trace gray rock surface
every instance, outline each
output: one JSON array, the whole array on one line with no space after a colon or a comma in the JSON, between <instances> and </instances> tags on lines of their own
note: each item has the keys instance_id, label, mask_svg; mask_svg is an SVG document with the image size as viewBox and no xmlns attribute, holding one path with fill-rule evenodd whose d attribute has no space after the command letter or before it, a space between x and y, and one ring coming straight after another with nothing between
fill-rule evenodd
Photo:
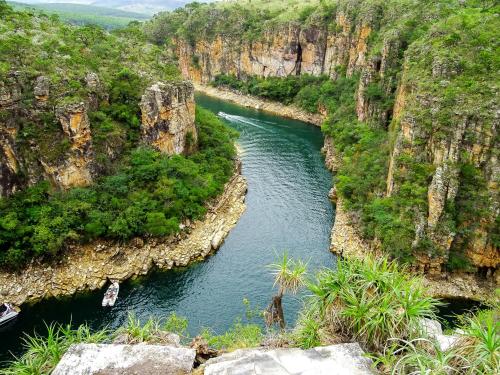
<instances>
[{"instance_id":1,"label":"gray rock surface","mask_svg":"<svg viewBox=\"0 0 500 375\"><path fill-rule=\"evenodd\" d=\"M148 345L114 345L92 344L80 344L71 346L51 375L54 375L145 375L183 375L191 372L196 352L192 349L168 346Z\"/></svg>"},{"instance_id":2,"label":"gray rock surface","mask_svg":"<svg viewBox=\"0 0 500 375\"><path fill-rule=\"evenodd\" d=\"M364 352L357 343L350 343L316 348L308 350L303 350L294 348L267 350L260 349L240 350L211 359L206 364L204 375L258 375L262 374L271 375L361 375L375 374L371 369L371 360L363 356Z\"/></svg>"},{"instance_id":3,"label":"gray rock surface","mask_svg":"<svg viewBox=\"0 0 500 375\"><path fill-rule=\"evenodd\" d=\"M421 321L421 325L422 333L428 337L428 338L436 341L442 351L445 351L449 349L456 343L459 338L459 335L447 335L443 334L441 323L435 320L424 318Z\"/></svg>"}]
</instances>

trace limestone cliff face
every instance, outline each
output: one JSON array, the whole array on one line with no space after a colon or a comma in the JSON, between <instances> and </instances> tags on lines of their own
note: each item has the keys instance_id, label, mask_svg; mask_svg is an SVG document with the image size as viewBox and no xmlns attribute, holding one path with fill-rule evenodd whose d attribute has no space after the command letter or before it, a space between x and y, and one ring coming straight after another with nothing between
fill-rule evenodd
<instances>
[{"instance_id":1,"label":"limestone cliff face","mask_svg":"<svg viewBox=\"0 0 500 375\"><path fill-rule=\"evenodd\" d=\"M95 167L90 124L88 116L88 103L83 102L71 104L60 103L50 96L51 81L46 76L40 76L30 83L18 75L12 75L10 87L3 86L0 107L2 115L0 119L0 169L2 173L0 180L0 196L5 196L44 179L49 180L53 186L64 189L76 186L86 186L92 182Z\"/></svg>"},{"instance_id":2,"label":"limestone cliff face","mask_svg":"<svg viewBox=\"0 0 500 375\"><path fill-rule=\"evenodd\" d=\"M192 152L196 145L197 141L197 132L195 124L195 113L194 90L192 84L188 82L181 83L183 84L174 85L158 83L147 89L141 100L142 122L141 126L142 140L144 143L152 145L162 152L169 154L179 154Z\"/></svg>"},{"instance_id":3,"label":"limestone cliff face","mask_svg":"<svg viewBox=\"0 0 500 375\"><path fill-rule=\"evenodd\" d=\"M96 158L94 147L92 123L89 118L89 113L98 109L100 101L106 100L107 96L96 73L88 73L82 80L86 85L88 96L82 101L67 102L51 96L51 83L49 78L44 76L37 77L31 82L19 74L12 74L6 83L0 83L0 197L6 196L43 180L48 180L54 188L65 189L90 185L102 170ZM193 89L190 83L170 84L157 83L145 92L141 106L143 111L142 142L152 145L163 152L171 154L186 153L195 149L197 142L197 135L194 119L194 100ZM110 161L119 156L113 147L107 147L105 153Z\"/></svg>"},{"instance_id":4,"label":"limestone cliff face","mask_svg":"<svg viewBox=\"0 0 500 375\"><path fill-rule=\"evenodd\" d=\"M443 109L443 103L436 97L420 91L419 87L411 84L411 78L404 77L398 92L395 109L395 119L398 126L395 130L395 143L392 150L387 182L387 196L396 194L404 181L406 171L401 159L410 156L430 166L432 171L428 181L427 198L427 211L419 212L415 242L427 237L438 250L438 254L429 255L421 254L418 258L421 268L427 272L439 274L450 255L463 251L474 267L484 268L488 272L497 269L500 262L500 249L494 245L492 238L496 219L500 213L498 183L500 177L498 132L499 120L495 96L476 104L472 113L467 109L469 104L464 101L460 107L455 108L450 119L453 125L444 129L440 128L437 116ZM476 222L463 222L454 227L446 225L452 214L449 207L458 206L462 194L477 195L476 199L472 202L477 213ZM446 79L450 71L437 62L432 68L435 79ZM421 108L428 108L431 114L428 120L431 126L423 126L416 112ZM475 173L474 181L480 181L470 188L470 176L464 175L463 166L470 167L469 171ZM470 238L464 249L463 244L466 234ZM469 233L463 233L466 226Z\"/></svg>"},{"instance_id":5,"label":"limestone cliff face","mask_svg":"<svg viewBox=\"0 0 500 375\"><path fill-rule=\"evenodd\" d=\"M419 76L438 87L437 91L443 93L451 82L462 73L463 65L457 62L464 53L457 44L456 56L439 56L440 51L418 71L413 66L433 53L431 41L422 46L419 53L404 57L409 51L407 35L411 30L400 27L381 30L386 26L380 20L394 20L398 14L383 14L383 9L368 2L359 1L359 7L349 7L347 2L339 2L334 22L327 27L293 22L269 27L255 41L224 35L199 40L193 45L182 39L176 39L176 49L182 74L196 82L208 83L220 74L233 74L241 78L252 76L264 77L309 74L315 75L326 74L334 80L341 75L359 77L355 98L355 112L358 120L387 131L390 157L385 191L373 192L379 197L391 197L398 194L408 178L408 171L401 159L409 157L429 169L428 181L422 181L421 186L426 192L426 202L414 211L415 238L411 246L415 251L415 268L430 274L440 274L445 270L452 256L464 257L481 272L492 275L500 263L500 252L493 238L498 230L499 201L498 184L500 168L498 162L498 92L493 88L483 96L465 95L454 103L450 113L446 112L447 99L431 92L432 88L419 87ZM351 250L364 241L366 249L377 249L377 242L367 244L357 229L358 219L341 220L341 224L336 224L333 237L340 253ZM330 138L326 137L324 150L328 167L335 171L343 164ZM478 192L473 204L478 211L477 219L461 216L461 203L471 190ZM424 23L437 16L429 12L428 20L418 20ZM428 242L433 251L422 250ZM423 118L418 114L424 110L429 114ZM474 190L474 183L483 186ZM379 97L395 99L385 101ZM343 204L341 212L347 211Z\"/></svg>"},{"instance_id":6,"label":"limestone cliff face","mask_svg":"<svg viewBox=\"0 0 500 375\"><path fill-rule=\"evenodd\" d=\"M184 77L200 83L208 83L219 74L233 74L239 76L275 76L282 77L290 75L309 74L316 75L325 74L335 77L337 73L335 68L339 66L347 67L349 75L366 64L367 40L371 32L370 17L360 19L355 25L351 24L343 12L339 12L336 17L336 31L330 31L324 26L304 26L293 22L266 30L261 38L255 41L249 41L217 35L213 40L200 40L193 46L181 38L176 41L179 64Z\"/></svg>"}]
</instances>

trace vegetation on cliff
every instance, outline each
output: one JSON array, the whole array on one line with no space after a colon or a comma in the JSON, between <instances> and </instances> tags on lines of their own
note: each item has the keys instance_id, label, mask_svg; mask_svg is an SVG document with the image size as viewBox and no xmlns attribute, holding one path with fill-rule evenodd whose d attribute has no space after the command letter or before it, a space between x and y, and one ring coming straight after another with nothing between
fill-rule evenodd
<instances>
[{"instance_id":1,"label":"vegetation on cliff","mask_svg":"<svg viewBox=\"0 0 500 375\"><path fill-rule=\"evenodd\" d=\"M51 82L51 90L60 100L63 95L67 101L71 97L86 98L87 93L82 81L88 72L96 73L104 85L109 85L120 71L126 67L142 78L140 83L143 88L156 81L177 78L178 72L170 56L165 50L147 42L137 22L127 27L110 33L96 26L75 27L61 22L58 17L19 11L14 11L2 0L0 4L0 51L2 58L0 65L0 81L6 83L13 72L17 72L21 79L32 80L40 76L46 76Z\"/></svg>"},{"instance_id":2,"label":"vegetation on cliff","mask_svg":"<svg viewBox=\"0 0 500 375\"><path fill-rule=\"evenodd\" d=\"M76 25L87 25L87 24L100 26L107 29L113 29L121 27L126 27L130 22L137 21L143 21L151 18L144 14L125 11L117 9L88 5L67 3L27 4L22 1L11 2L7 2L16 10L25 10L50 14L56 14L62 21Z\"/></svg>"},{"instance_id":3,"label":"vegetation on cliff","mask_svg":"<svg viewBox=\"0 0 500 375\"><path fill-rule=\"evenodd\" d=\"M85 188L75 188L68 191L54 191L45 181L0 201L0 264L4 266L18 266L34 256L53 256L70 243L88 241L101 237L125 240L140 235L166 236L179 231L179 224L186 219L198 219L205 213L205 202L221 193L225 184L233 173L235 153L233 142L235 133L218 120L216 116L205 110L196 108L196 122L199 133L199 150L188 157L178 155L170 157L144 146L133 149L127 159L115 174L101 178L93 186Z\"/></svg>"},{"instance_id":4,"label":"vegetation on cliff","mask_svg":"<svg viewBox=\"0 0 500 375\"><path fill-rule=\"evenodd\" d=\"M176 44L183 73L205 82L288 104L293 103L310 112L326 111L329 115L323 126L324 133L332 138L340 166L335 175L336 189L364 236L392 256L401 260L422 264L422 269L437 266L445 270L497 269L499 244L498 188L498 120L496 116L498 97L498 73L499 7L495 1L326 0L315 2L272 1L235 4L196 4L173 12L160 14L145 26L146 32L155 43Z\"/></svg>"},{"instance_id":5,"label":"vegetation on cliff","mask_svg":"<svg viewBox=\"0 0 500 375\"><path fill-rule=\"evenodd\" d=\"M93 141L100 172L110 173L111 163L134 147L138 138L140 119L139 101L145 88L157 81L172 81L180 78L171 56L161 48L147 42L138 24L109 33L96 26L76 27L62 23L57 17L14 11L2 0L0 4L0 90L2 97L0 108L0 135L5 139L14 138L16 152L32 170L39 161L50 166L63 162L71 150L70 143L58 122L57 109L64 109L80 103L87 103L85 111L89 112L91 133L96 135ZM32 177L29 170L20 170L14 178L19 185L25 184ZM111 155L105 150L114 150Z\"/></svg>"},{"instance_id":6,"label":"vegetation on cliff","mask_svg":"<svg viewBox=\"0 0 500 375\"><path fill-rule=\"evenodd\" d=\"M199 133L196 151L188 156L166 156L140 141L141 111L139 105L145 89L154 82L179 80L179 75L170 54L159 47L149 44L137 23L111 33L94 26L76 27L61 23L57 17L14 11L0 0L0 55L0 88L2 95L0 106L0 156L12 157L1 163L14 163L16 174L13 178L20 187L15 194L0 199L0 266L18 267L33 257L54 256L71 243L86 242L101 237L124 240L140 235L165 236L178 232L181 221L199 218L204 214L206 201L221 193L234 168L235 150L233 144L235 134L208 112L198 108L196 112L196 126ZM81 172L80 160L84 160L87 152L92 160L95 179L91 186L62 191L42 177L44 172L70 163L67 158L77 156L75 175ZM61 118L72 107L79 111L67 121L71 129L64 129ZM79 130L73 141L66 133ZM1 176L2 184L9 185L8 176ZM90 130L85 134L86 118L87 111ZM78 153L71 142L78 142Z\"/></svg>"}]
</instances>

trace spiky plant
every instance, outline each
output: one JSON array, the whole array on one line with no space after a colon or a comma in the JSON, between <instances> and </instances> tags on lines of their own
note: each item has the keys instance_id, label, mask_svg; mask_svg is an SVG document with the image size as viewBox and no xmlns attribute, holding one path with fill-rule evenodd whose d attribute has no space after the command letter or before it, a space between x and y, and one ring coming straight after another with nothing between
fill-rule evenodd
<instances>
[{"instance_id":1,"label":"spiky plant","mask_svg":"<svg viewBox=\"0 0 500 375\"><path fill-rule=\"evenodd\" d=\"M284 314L282 306L282 299L284 294L287 293L296 294L301 286L305 285L305 277L307 269L307 265L303 261L290 258L286 252L285 252L279 262L268 265L275 279L274 286L278 286L278 294L274 296L271 303L266 312L266 321L269 326L277 322L283 330L285 327L285 323Z\"/></svg>"},{"instance_id":2,"label":"spiky plant","mask_svg":"<svg viewBox=\"0 0 500 375\"><path fill-rule=\"evenodd\" d=\"M0 370L0 374L5 375L41 375L50 374L65 353L72 344L83 343L97 343L105 341L109 336L107 330L101 330L93 333L87 325L81 325L77 329L73 329L70 325L63 326L52 324L47 326L47 334L43 336L36 333L31 336L28 335L23 339L26 350L24 354L10 363L7 368Z\"/></svg>"},{"instance_id":3,"label":"spiky plant","mask_svg":"<svg viewBox=\"0 0 500 375\"><path fill-rule=\"evenodd\" d=\"M442 350L438 341L422 338L407 341L403 340L398 350L394 351L393 356L398 359L392 369L391 374L396 375L402 374L415 375L423 374L428 375L439 375L462 374L470 367L468 360L460 355L453 347L446 350ZM462 365L457 366L458 362Z\"/></svg>"},{"instance_id":4,"label":"spiky plant","mask_svg":"<svg viewBox=\"0 0 500 375\"><path fill-rule=\"evenodd\" d=\"M317 276L316 281L307 285L314 296L308 306L314 306L322 323L321 329L338 336L342 341L357 340L367 348L382 353L389 339L394 338L409 339L412 333L417 331L422 318L434 318L436 307L440 302L426 295L421 278L410 276L406 269L395 263L390 262L386 259L376 259L369 257L364 260L338 260L337 270L323 270Z\"/></svg>"},{"instance_id":5,"label":"spiky plant","mask_svg":"<svg viewBox=\"0 0 500 375\"><path fill-rule=\"evenodd\" d=\"M463 332L459 340L455 345L459 354L469 362L469 369L466 373L475 374L498 374L500 371L500 311L498 303L489 310L481 310L474 315L464 316L460 327Z\"/></svg>"}]
</instances>

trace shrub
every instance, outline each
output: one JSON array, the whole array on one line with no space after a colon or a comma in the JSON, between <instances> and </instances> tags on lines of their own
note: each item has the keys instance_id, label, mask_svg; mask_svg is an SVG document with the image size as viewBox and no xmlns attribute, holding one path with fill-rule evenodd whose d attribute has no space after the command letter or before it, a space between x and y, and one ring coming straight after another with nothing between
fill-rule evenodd
<instances>
[{"instance_id":1,"label":"shrub","mask_svg":"<svg viewBox=\"0 0 500 375\"><path fill-rule=\"evenodd\" d=\"M209 345L217 349L223 349L229 351L245 348L250 348L259 346L264 337L261 326L254 324L244 324L238 319L231 328L223 334L221 335L214 334L210 329L205 329L202 333L202 337L206 339Z\"/></svg>"},{"instance_id":2,"label":"shrub","mask_svg":"<svg viewBox=\"0 0 500 375\"><path fill-rule=\"evenodd\" d=\"M70 242L82 242L102 237L126 240L134 236L148 234L156 236L166 236L179 231L179 222L187 218L192 219L200 218L205 212L204 202L221 193L225 184L233 172L235 152L233 141L237 133L229 129L210 112L196 108L196 122L199 133L199 150L188 157L179 155L170 157L145 146L132 149L124 162L114 175L102 177L91 187L74 189L64 192L52 191L48 183L43 182L7 198L0 199L0 261L0 265L16 268L34 256L54 257ZM125 100L131 96L119 94L120 90L116 94Z\"/></svg>"},{"instance_id":3,"label":"shrub","mask_svg":"<svg viewBox=\"0 0 500 375\"><path fill-rule=\"evenodd\" d=\"M104 329L93 333L87 325L81 325L77 329L73 329L70 325L63 326L52 324L47 327L47 333L43 336L36 334L24 338L25 353L20 357L8 364L7 368L0 370L0 373L4 375L29 375L34 374L49 375L72 344L82 343L99 343L105 341L108 337L108 332Z\"/></svg>"},{"instance_id":4,"label":"shrub","mask_svg":"<svg viewBox=\"0 0 500 375\"><path fill-rule=\"evenodd\" d=\"M407 339L419 330L421 318L434 318L438 301L425 295L421 278L409 276L407 269L385 259L376 260L370 256L367 260L339 260L336 270L324 270L319 272L315 281L309 284L309 288L313 295L299 321L296 335L299 340L298 344L304 348L317 343L320 337L322 342L357 340L366 348L372 351L383 352L389 340L394 338Z\"/></svg>"}]
</instances>

